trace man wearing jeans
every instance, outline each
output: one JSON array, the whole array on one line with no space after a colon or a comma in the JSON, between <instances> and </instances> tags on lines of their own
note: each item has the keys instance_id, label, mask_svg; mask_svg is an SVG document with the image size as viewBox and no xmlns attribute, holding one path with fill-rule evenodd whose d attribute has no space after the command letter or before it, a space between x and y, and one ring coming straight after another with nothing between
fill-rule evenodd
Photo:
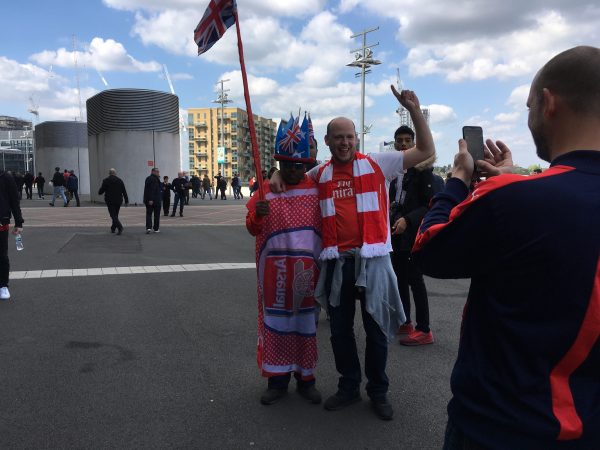
<instances>
[{"instance_id":1,"label":"man wearing jeans","mask_svg":"<svg viewBox=\"0 0 600 450\"><path fill-rule=\"evenodd\" d=\"M64 202L64 206L67 207L68 205L68 200L65 194L65 180L64 176L60 172L60 168L56 166L55 171L52 179L53 189L52 201L50 202L50 206L54 206L55 200L57 195L61 196Z\"/></svg>"},{"instance_id":2,"label":"man wearing jeans","mask_svg":"<svg viewBox=\"0 0 600 450\"><path fill-rule=\"evenodd\" d=\"M417 130L419 141L415 147L404 152L394 152L363 154L356 150L357 138L354 124L350 119L339 117L329 122L325 139L332 156L331 160L311 170L308 174L318 185L322 221L322 251L319 259L324 260L315 294L318 301L329 310L332 346L337 370L340 375L337 392L326 400L324 406L328 410L338 410L360 401L361 367L358 356L354 332L354 318L357 298L359 297L364 329L366 334L365 373L368 380L366 390L376 415L383 420L392 420L393 409L387 398L389 382L386 372L388 341L392 340L405 318L389 253L391 249L387 191L390 180L402 176L404 169L414 166L434 154L435 150L430 130L422 113L417 95L410 91L397 92L392 86L393 94L409 112ZM282 189L279 176L273 175L270 182L272 190Z\"/></svg>"},{"instance_id":3,"label":"man wearing jeans","mask_svg":"<svg viewBox=\"0 0 600 450\"><path fill-rule=\"evenodd\" d=\"M7 300L11 297L8 289L9 273L10 266L8 255L8 240L10 225L10 219L11 215L14 217L15 223L12 233L16 235L22 231L23 223L19 202L16 184L11 174L0 170L0 300Z\"/></svg>"}]
</instances>

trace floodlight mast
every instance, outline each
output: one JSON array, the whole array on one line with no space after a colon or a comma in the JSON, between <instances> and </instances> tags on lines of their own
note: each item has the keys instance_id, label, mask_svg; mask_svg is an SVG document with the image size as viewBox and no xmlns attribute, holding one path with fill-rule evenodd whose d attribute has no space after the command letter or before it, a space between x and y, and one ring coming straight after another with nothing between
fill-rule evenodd
<instances>
[{"instance_id":1,"label":"floodlight mast","mask_svg":"<svg viewBox=\"0 0 600 450\"><path fill-rule=\"evenodd\" d=\"M346 65L350 67L360 67L361 71L355 75L361 77L361 118L359 132L360 137L359 150L364 153L364 135L370 131L365 129L364 118L365 120L365 78L366 74L370 73L369 67L381 64L381 61L373 59L373 51L370 49L380 44L379 43L368 45L366 43L366 34L379 30L379 26L353 35L352 34L351 38L362 36L363 40L361 48L353 50L349 53L355 53L355 61Z\"/></svg>"}]
</instances>

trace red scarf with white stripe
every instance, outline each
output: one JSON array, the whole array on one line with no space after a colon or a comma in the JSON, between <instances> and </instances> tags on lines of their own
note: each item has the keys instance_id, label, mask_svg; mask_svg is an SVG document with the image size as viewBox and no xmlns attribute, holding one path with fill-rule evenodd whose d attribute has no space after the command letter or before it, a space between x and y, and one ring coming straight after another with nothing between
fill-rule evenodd
<instances>
[{"instance_id":1,"label":"red scarf with white stripe","mask_svg":"<svg viewBox=\"0 0 600 450\"><path fill-rule=\"evenodd\" d=\"M356 152L353 163L353 182L356 200L358 220L363 243L359 253L364 258L369 258L387 255L392 250L389 235L389 208L385 177L377 163L366 155ZM333 194L334 189L333 176L333 167L331 160L319 169L317 178L322 219L322 239L323 249L320 256L322 260L335 259L339 257L337 237L335 204Z\"/></svg>"}]
</instances>

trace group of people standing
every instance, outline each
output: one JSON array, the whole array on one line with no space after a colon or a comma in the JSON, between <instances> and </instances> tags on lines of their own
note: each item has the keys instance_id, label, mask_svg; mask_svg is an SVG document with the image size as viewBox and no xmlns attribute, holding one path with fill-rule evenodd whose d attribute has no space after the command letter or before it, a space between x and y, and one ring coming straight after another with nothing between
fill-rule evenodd
<instances>
[{"instance_id":1,"label":"group of people standing","mask_svg":"<svg viewBox=\"0 0 600 450\"><path fill-rule=\"evenodd\" d=\"M475 161L461 138L450 177L443 189L436 178L423 174L435 153L434 141L413 92L392 90L413 121L416 131L401 128L395 132L396 152L365 154L356 151L357 137L353 121L341 116L329 122L325 139L332 159L306 172L307 154L275 151L282 167L265 185L266 198L253 197L247 204L246 228L256 239L258 314L257 361L268 386L259 400L267 406L285 397L292 374L297 381L297 392L312 404L322 402L314 380L317 357L316 328L318 305L327 309L330 319L331 344L339 377L337 392L325 399L324 408L333 412L360 401L361 369L354 332L355 309L360 307L366 338L365 357L366 391L376 415L385 421L393 418L393 409L387 397L389 382L386 372L388 344L399 331L404 345L433 344L422 274L440 278L471 278L471 284L464 311L457 359L452 376L444 450L525 448L538 450L600 448L600 92L600 48L580 46L558 54L542 67L532 82L527 103L529 111L528 123L539 157L551 164L549 170L530 176L515 175L511 151L502 141L485 141L485 159ZM409 320L409 285L415 298L416 326Z\"/></svg>"}]
</instances>

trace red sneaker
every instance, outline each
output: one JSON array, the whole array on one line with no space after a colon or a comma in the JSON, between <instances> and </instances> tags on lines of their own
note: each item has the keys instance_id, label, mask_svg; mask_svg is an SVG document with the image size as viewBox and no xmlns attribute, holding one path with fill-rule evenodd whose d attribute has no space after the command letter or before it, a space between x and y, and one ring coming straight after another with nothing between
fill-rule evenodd
<instances>
[{"instance_id":1,"label":"red sneaker","mask_svg":"<svg viewBox=\"0 0 600 450\"><path fill-rule=\"evenodd\" d=\"M398 335L408 335L414 332L415 331L414 327L411 322L407 322L399 327L398 331L395 333Z\"/></svg>"},{"instance_id":2,"label":"red sneaker","mask_svg":"<svg viewBox=\"0 0 600 450\"><path fill-rule=\"evenodd\" d=\"M407 336L399 340L399 344L407 346L414 346L432 344L434 343L434 340L431 331L427 333L417 330L415 330Z\"/></svg>"}]
</instances>

